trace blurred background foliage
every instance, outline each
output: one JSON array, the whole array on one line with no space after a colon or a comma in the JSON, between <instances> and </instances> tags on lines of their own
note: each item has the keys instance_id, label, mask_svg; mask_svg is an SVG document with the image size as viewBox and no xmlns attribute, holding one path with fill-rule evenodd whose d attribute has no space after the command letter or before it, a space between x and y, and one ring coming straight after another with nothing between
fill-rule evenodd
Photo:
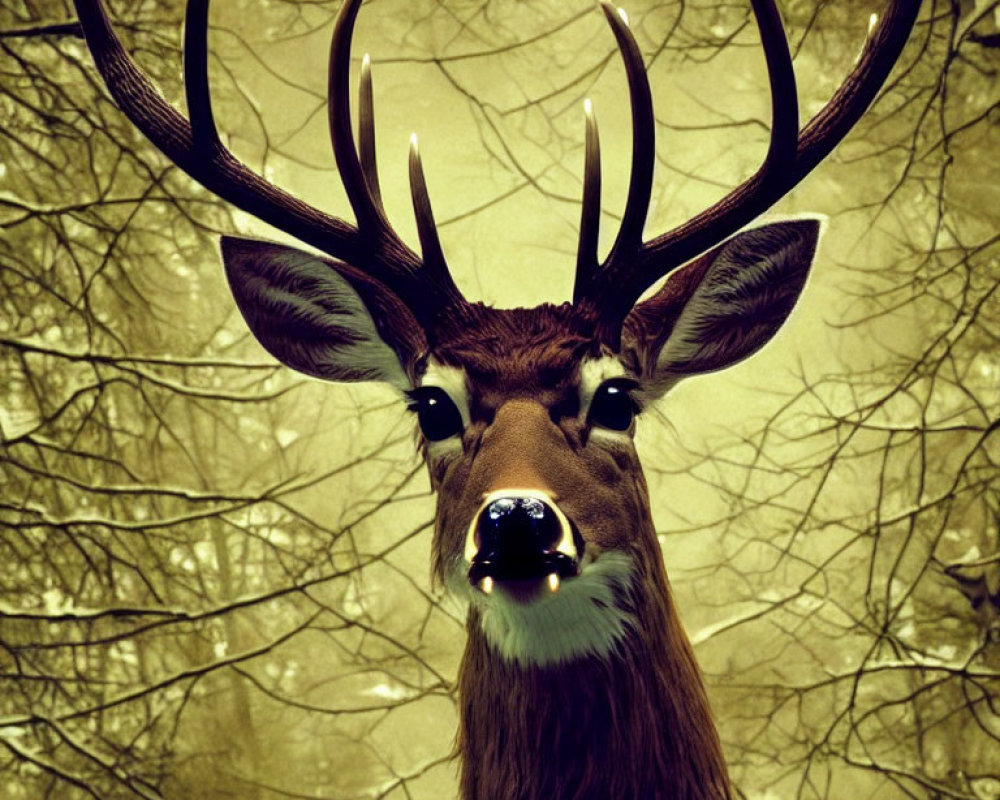
<instances>
[{"instance_id":1,"label":"blurred background foliage","mask_svg":"<svg viewBox=\"0 0 1000 800\"><path fill-rule=\"evenodd\" d=\"M413 423L385 387L319 385L278 368L249 337L225 288L216 249L218 233L277 234L208 196L144 142L107 99L75 28L69 0L13 0L0 9L0 796L7 798L436 798L454 796L455 675L464 640L463 611L428 580L433 499L413 448ZM708 680L735 784L746 798L1000 798L1000 331L998 2L925 0L917 28L883 96L840 149L773 212L829 215L814 276L788 328L766 352L725 373L691 380L646 414L638 434L668 571ZM592 97L602 129L605 169L603 245L610 246L626 191L630 137L623 71L602 16L591 3L550 0L371 0L360 16L354 54L372 53L383 195L397 230L416 243L405 178L407 136L417 130L448 260L467 296L507 306L566 300L570 293L582 171L582 99ZM747 3L634 0L626 7L650 69L658 120L658 163L648 235L684 221L752 172L766 148L769 96ZM325 51L337 2L229 0L212 9L213 91L222 133L239 156L309 202L349 218L325 134ZM789 0L781 4L799 73L802 115L815 113L851 68L877 0ZM110 2L122 38L169 98L181 105L179 1Z\"/></svg>"}]
</instances>

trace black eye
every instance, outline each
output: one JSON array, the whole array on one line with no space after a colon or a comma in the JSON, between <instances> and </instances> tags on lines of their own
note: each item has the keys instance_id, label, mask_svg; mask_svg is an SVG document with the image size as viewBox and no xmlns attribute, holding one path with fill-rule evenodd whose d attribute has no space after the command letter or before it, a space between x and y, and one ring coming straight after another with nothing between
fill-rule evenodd
<instances>
[{"instance_id":1,"label":"black eye","mask_svg":"<svg viewBox=\"0 0 1000 800\"><path fill-rule=\"evenodd\" d=\"M588 417L590 424L617 431L623 431L628 430L637 411L636 403L629 393L635 386L634 382L619 379L605 382L596 390L591 402Z\"/></svg>"},{"instance_id":2,"label":"black eye","mask_svg":"<svg viewBox=\"0 0 1000 800\"><path fill-rule=\"evenodd\" d=\"M424 437L429 441L440 441L461 433L464 427L459 410L444 390L437 387L428 386L419 388L408 393L410 401L408 405L409 409L416 412L419 426Z\"/></svg>"}]
</instances>

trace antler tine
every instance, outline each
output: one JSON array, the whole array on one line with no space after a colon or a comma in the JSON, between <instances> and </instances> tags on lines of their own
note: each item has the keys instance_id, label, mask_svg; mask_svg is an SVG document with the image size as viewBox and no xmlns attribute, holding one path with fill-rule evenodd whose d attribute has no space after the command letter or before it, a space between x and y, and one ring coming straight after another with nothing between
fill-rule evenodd
<instances>
[{"instance_id":1,"label":"antler tine","mask_svg":"<svg viewBox=\"0 0 1000 800\"><path fill-rule=\"evenodd\" d=\"M779 175L794 162L799 130L799 117L796 80L789 47L780 15L773 0L750 0L763 46L769 81L771 100L771 127L769 147L760 171L761 179Z\"/></svg>"},{"instance_id":2,"label":"antler tine","mask_svg":"<svg viewBox=\"0 0 1000 800\"><path fill-rule=\"evenodd\" d=\"M640 246L631 260L608 258L581 297L581 303L593 297L594 305L601 308L600 337L612 347L618 347L621 323L634 303L650 285L667 273L732 235L762 213L800 182L842 140L872 102L897 61L919 12L919 0L889 0L889 8L877 29L870 34L858 64L824 108L799 132L795 80L786 38L773 0L751 0L765 54L772 97L772 125L769 149L759 171L715 204L680 226Z\"/></svg>"},{"instance_id":3,"label":"antler tine","mask_svg":"<svg viewBox=\"0 0 1000 800\"><path fill-rule=\"evenodd\" d=\"M585 163L578 253L573 302L577 305L584 295L584 289L598 268L598 246L600 219L601 187L600 143L597 123L591 101L587 99L584 104L586 127L585 152Z\"/></svg>"},{"instance_id":4,"label":"antler tine","mask_svg":"<svg viewBox=\"0 0 1000 800\"><path fill-rule=\"evenodd\" d=\"M207 154L221 146L213 114L208 78L208 21L210 0L189 0L185 11L183 55L185 80L184 85L193 139L193 145L196 151Z\"/></svg>"},{"instance_id":5,"label":"antler tine","mask_svg":"<svg viewBox=\"0 0 1000 800\"><path fill-rule=\"evenodd\" d=\"M350 54L353 31L362 0L345 0L335 24L330 47L328 103L329 129L336 164L349 201L356 217L361 235L374 241L382 239L398 242L398 237L389 225L378 201L377 176L372 189L371 173L374 163L374 138L372 130L372 113L370 73L366 79L364 68L361 77L359 132L368 161L367 169L362 167L351 129L350 106Z\"/></svg>"},{"instance_id":6,"label":"antler tine","mask_svg":"<svg viewBox=\"0 0 1000 800\"><path fill-rule=\"evenodd\" d=\"M377 208L384 217L376 160L372 81L370 58L366 52L362 61L359 86L358 148L360 161L368 189Z\"/></svg>"},{"instance_id":7,"label":"antler tine","mask_svg":"<svg viewBox=\"0 0 1000 800\"><path fill-rule=\"evenodd\" d=\"M870 28L861 54L851 74L824 107L803 127L796 156L797 168L808 172L827 156L846 135L873 101L896 63L915 23L920 7L920 0L891 0L886 11L874 29Z\"/></svg>"},{"instance_id":8,"label":"antler tine","mask_svg":"<svg viewBox=\"0 0 1000 800\"><path fill-rule=\"evenodd\" d=\"M354 25L362 0L345 0L335 25L331 43L328 105L331 137L336 162L350 202L357 218L361 235L376 248L408 249L388 223L381 201L375 151L374 119L370 61L366 54L362 62L359 95L359 145L356 151L350 127L349 80L350 48ZM416 293L403 297L428 332L432 331L436 314L442 308L464 301L448 270L437 235L418 154L413 146L410 158L410 177L423 260L421 274L407 276L417 282Z\"/></svg>"},{"instance_id":9,"label":"antler tine","mask_svg":"<svg viewBox=\"0 0 1000 800\"><path fill-rule=\"evenodd\" d=\"M624 12L607 0L600 0L601 7L615 36L624 63L629 90L632 125L632 158L629 187L626 204L618 234L604 265L618 265L618 269L625 270L634 262L636 254L642 245L642 234L649 206L655 157L655 127L651 93L640 50L629 28ZM589 286L598 273L596 269L580 273L578 261L578 280L583 279L583 284L575 289L574 295L581 298L590 296Z\"/></svg>"},{"instance_id":10,"label":"antler tine","mask_svg":"<svg viewBox=\"0 0 1000 800\"><path fill-rule=\"evenodd\" d=\"M423 171L416 134L411 135L409 163L409 174L412 199L418 230L424 267L436 277L449 275L437 232Z\"/></svg>"},{"instance_id":11,"label":"antler tine","mask_svg":"<svg viewBox=\"0 0 1000 800\"><path fill-rule=\"evenodd\" d=\"M361 235L378 246L406 248L387 221L381 199L376 161L373 98L370 59L367 53L362 60L359 89L358 150L354 145L350 127L349 83L350 47L355 22L362 0L345 0L335 25L331 43L328 104L331 139L338 168L350 202L357 218ZM429 298L429 314L424 326L430 332L436 310L464 300L449 272L438 237L414 136L411 146L409 169L412 195L422 254L422 269L419 278L422 289L408 303L419 319L424 312L422 307Z\"/></svg>"}]
</instances>

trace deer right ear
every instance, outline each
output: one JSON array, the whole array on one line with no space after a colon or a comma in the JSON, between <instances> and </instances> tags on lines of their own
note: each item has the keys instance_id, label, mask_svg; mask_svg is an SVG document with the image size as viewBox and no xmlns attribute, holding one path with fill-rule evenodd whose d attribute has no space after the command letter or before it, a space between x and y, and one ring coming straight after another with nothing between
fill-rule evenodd
<instances>
[{"instance_id":1,"label":"deer right ear","mask_svg":"<svg viewBox=\"0 0 1000 800\"><path fill-rule=\"evenodd\" d=\"M383 381L403 390L411 388L411 367L428 346L423 331L405 304L386 286L349 265L283 245L263 241L224 236L220 242L224 266L233 296L250 330L266 350L285 365L310 376L331 381Z\"/></svg>"},{"instance_id":2,"label":"deer right ear","mask_svg":"<svg viewBox=\"0 0 1000 800\"><path fill-rule=\"evenodd\" d=\"M651 297L635 306L627 317L622 332L623 349L650 394L660 394L682 378L726 368L752 355L771 339L786 321L803 289L814 256L821 229L821 218L803 218L768 224L742 232L673 273L661 289Z\"/></svg>"}]
</instances>

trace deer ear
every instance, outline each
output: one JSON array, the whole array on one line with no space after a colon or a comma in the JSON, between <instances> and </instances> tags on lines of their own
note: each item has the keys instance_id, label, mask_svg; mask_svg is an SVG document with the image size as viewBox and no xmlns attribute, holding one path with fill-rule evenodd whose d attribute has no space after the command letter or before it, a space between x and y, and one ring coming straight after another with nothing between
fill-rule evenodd
<instances>
[{"instance_id":1,"label":"deer ear","mask_svg":"<svg viewBox=\"0 0 1000 800\"><path fill-rule=\"evenodd\" d=\"M334 381L383 381L404 390L411 387L408 370L426 349L426 337L411 312L388 287L349 265L280 244L234 237L222 237L221 248L225 270L234 298L252 333L268 352L290 368L317 378Z\"/></svg>"},{"instance_id":2,"label":"deer ear","mask_svg":"<svg viewBox=\"0 0 1000 800\"><path fill-rule=\"evenodd\" d=\"M634 307L624 322L622 337L623 354L632 363L644 385L656 394L665 391L683 377L720 370L747 358L769 341L787 319L803 288L813 259L821 228L820 218L805 218L774 223L742 232L673 273L657 293Z\"/></svg>"}]
</instances>

